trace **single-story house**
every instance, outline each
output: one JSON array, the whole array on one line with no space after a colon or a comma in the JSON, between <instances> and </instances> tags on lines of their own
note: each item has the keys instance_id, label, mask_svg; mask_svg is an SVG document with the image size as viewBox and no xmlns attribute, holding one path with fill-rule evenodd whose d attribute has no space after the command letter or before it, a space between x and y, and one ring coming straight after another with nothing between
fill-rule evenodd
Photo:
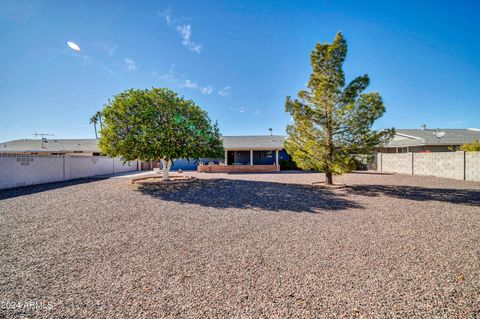
<instances>
[{"instance_id":1,"label":"single-story house","mask_svg":"<svg viewBox=\"0 0 480 319\"><path fill-rule=\"evenodd\" d=\"M184 159L179 159L175 160L172 166L172 170L195 170L199 164L204 167L202 171L209 171L213 170L224 171L276 171L280 169L280 160L289 160L291 159L284 149L284 144L285 136L265 135L267 136L224 136L223 139L225 151L225 156L221 159L202 159L199 161ZM4 143L0 143L0 153L31 154L58 155L65 155L101 156L101 152L97 145L99 140L93 139L44 139L26 139L9 141ZM158 162L154 163L148 163L142 162L142 169L151 169L160 165ZM209 163L218 164L214 170Z\"/></svg>"},{"instance_id":2,"label":"single-story house","mask_svg":"<svg viewBox=\"0 0 480 319\"><path fill-rule=\"evenodd\" d=\"M480 140L480 129L427 129L425 126L420 129L396 129L396 133L394 137L390 142L378 149L379 152L386 153L426 152L446 152L458 150L458 147L466 143L470 143L476 140Z\"/></svg>"}]
</instances>

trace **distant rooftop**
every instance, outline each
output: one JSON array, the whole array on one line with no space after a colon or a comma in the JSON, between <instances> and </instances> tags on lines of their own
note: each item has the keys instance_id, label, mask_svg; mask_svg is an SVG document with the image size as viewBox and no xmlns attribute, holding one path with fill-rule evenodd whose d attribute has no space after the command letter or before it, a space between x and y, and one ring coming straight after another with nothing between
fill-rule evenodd
<instances>
[{"instance_id":1,"label":"distant rooftop","mask_svg":"<svg viewBox=\"0 0 480 319\"><path fill-rule=\"evenodd\" d=\"M446 134L438 140L434 134L437 129L396 129L396 135L385 147L401 147L412 146L435 145L459 145L472 142L477 139L480 140L480 129L440 129L438 130ZM0 152L21 152L32 153L53 152L57 153L82 152L100 152L97 145L98 140L94 139L47 139L42 145L42 139L23 139L0 143ZM270 150L283 149L286 136L276 135L258 135L254 136L223 136L224 146L226 150Z\"/></svg>"},{"instance_id":2,"label":"distant rooftop","mask_svg":"<svg viewBox=\"0 0 480 319\"><path fill-rule=\"evenodd\" d=\"M30 152L34 153L51 152L99 152L97 145L98 140L94 139L48 139L44 140L42 148L42 139L23 139L21 140L16 140L0 143L0 152Z\"/></svg>"},{"instance_id":3,"label":"distant rooftop","mask_svg":"<svg viewBox=\"0 0 480 319\"><path fill-rule=\"evenodd\" d=\"M42 148L42 139L23 139L21 140L16 140L0 143L0 152L15 152L36 153L55 152L53 153L86 152L100 152L100 151L97 145L98 141L97 139L48 139L44 140ZM223 136L224 144L225 149L241 150L260 149L269 149L267 150L283 149L283 145L285 138L284 136L271 135L266 135L264 136Z\"/></svg>"},{"instance_id":4,"label":"distant rooftop","mask_svg":"<svg viewBox=\"0 0 480 319\"><path fill-rule=\"evenodd\" d=\"M460 145L473 142L475 139L480 140L480 129L440 129L437 130L445 133L441 138L437 138L434 133L438 131L435 129L396 129L396 134L393 140L392 140L384 147L401 147L412 146L435 145Z\"/></svg>"}]
</instances>

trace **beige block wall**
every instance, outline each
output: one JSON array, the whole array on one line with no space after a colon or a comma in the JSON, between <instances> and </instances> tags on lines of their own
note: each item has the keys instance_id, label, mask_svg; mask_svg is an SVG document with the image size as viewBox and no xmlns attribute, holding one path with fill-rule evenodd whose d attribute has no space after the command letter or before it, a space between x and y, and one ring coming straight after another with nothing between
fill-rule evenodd
<instances>
[{"instance_id":1,"label":"beige block wall","mask_svg":"<svg viewBox=\"0 0 480 319\"><path fill-rule=\"evenodd\" d=\"M412 153L400 153L396 154L390 153L383 153L381 160L382 172L393 172L405 174L412 174Z\"/></svg>"},{"instance_id":2,"label":"beige block wall","mask_svg":"<svg viewBox=\"0 0 480 319\"><path fill-rule=\"evenodd\" d=\"M480 181L480 152L467 152L465 155L466 162L465 173L466 180L475 181Z\"/></svg>"},{"instance_id":3,"label":"beige block wall","mask_svg":"<svg viewBox=\"0 0 480 319\"><path fill-rule=\"evenodd\" d=\"M431 153L414 153L414 175L423 175L457 179L464 179L464 152L433 152Z\"/></svg>"},{"instance_id":4,"label":"beige block wall","mask_svg":"<svg viewBox=\"0 0 480 319\"><path fill-rule=\"evenodd\" d=\"M434 152L430 153L377 153L377 162L378 170L384 172L390 172L408 174L412 174L412 165L414 175L422 175L473 181L480 181L480 152Z\"/></svg>"}]
</instances>

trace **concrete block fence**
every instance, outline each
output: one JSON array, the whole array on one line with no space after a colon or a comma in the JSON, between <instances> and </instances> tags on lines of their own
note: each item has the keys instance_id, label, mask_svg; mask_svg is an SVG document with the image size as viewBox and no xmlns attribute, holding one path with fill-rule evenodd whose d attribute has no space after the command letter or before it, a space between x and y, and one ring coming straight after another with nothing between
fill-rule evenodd
<instances>
[{"instance_id":1,"label":"concrete block fence","mask_svg":"<svg viewBox=\"0 0 480 319\"><path fill-rule=\"evenodd\" d=\"M388 172L417 175L434 176L439 177L473 181L480 181L480 152L443 152L421 153L377 153L377 170L381 172Z\"/></svg>"},{"instance_id":2,"label":"concrete block fence","mask_svg":"<svg viewBox=\"0 0 480 319\"><path fill-rule=\"evenodd\" d=\"M102 156L85 156L51 155L10 154L0 154L0 189L62 181L99 175L103 175L133 171L137 170L138 165L137 161L135 161L124 164L118 159Z\"/></svg>"}]
</instances>

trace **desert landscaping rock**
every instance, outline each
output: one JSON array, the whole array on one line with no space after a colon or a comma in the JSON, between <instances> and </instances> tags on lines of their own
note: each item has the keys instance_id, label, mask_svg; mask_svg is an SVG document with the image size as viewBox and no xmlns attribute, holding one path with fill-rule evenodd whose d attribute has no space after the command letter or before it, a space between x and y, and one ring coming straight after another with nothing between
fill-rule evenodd
<instances>
[{"instance_id":1,"label":"desert landscaping rock","mask_svg":"<svg viewBox=\"0 0 480 319\"><path fill-rule=\"evenodd\" d=\"M0 191L0 318L313 318L326 317L391 318L480 318L480 184L476 183L420 176L356 173L337 178L335 182L346 184L346 188L335 190L322 189L311 184L323 180L322 174L290 173L258 174L189 174L199 178L190 183L159 187L152 185L131 185L128 178L88 179ZM52 303L53 308L5 307L18 302Z\"/></svg>"},{"instance_id":2,"label":"desert landscaping rock","mask_svg":"<svg viewBox=\"0 0 480 319\"><path fill-rule=\"evenodd\" d=\"M168 181L163 180L163 176L156 174L147 175L133 178L130 181L131 184L142 185L168 185L182 183L193 182L197 177L187 175L179 174L171 175Z\"/></svg>"}]
</instances>

